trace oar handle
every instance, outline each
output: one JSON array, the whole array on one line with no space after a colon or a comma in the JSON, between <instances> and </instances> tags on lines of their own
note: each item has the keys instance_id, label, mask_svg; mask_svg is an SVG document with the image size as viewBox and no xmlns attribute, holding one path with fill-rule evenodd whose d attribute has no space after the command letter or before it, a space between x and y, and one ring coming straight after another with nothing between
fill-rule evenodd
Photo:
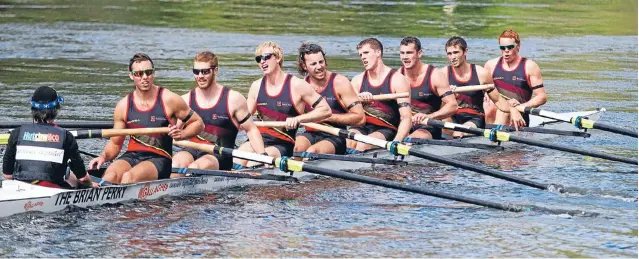
<instances>
[{"instance_id":1,"label":"oar handle","mask_svg":"<svg viewBox=\"0 0 639 259\"><path fill-rule=\"evenodd\" d=\"M338 136L340 131L340 129L316 123L301 123L302 126L308 127L321 131L334 135ZM282 121L258 121L254 122L256 126L261 127L272 127L270 128L284 127L286 126L286 122Z\"/></svg>"},{"instance_id":2,"label":"oar handle","mask_svg":"<svg viewBox=\"0 0 639 259\"><path fill-rule=\"evenodd\" d=\"M456 93L467 92L477 91L481 91L494 88L495 87L494 84L486 84L482 85L477 85L465 86L457 87L454 92Z\"/></svg>"},{"instance_id":3,"label":"oar handle","mask_svg":"<svg viewBox=\"0 0 639 259\"><path fill-rule=\"evenodd\" d=\"M160 127L156 128L147 128L125 129L106 129L102 130L102 136L105 137L121 136L132 135L137 135L160 134L166 134L171 130L167 127Z\"/></svg>"},{"instance_id":4,"label":"oar handle","mask_svg":"<svg viewBox=\"0 0 639 259\"><path fill-rule=\"evenodd\" d=\"M406 98L410 96L411 95L407 92L401 92L403 93L398 93L384 94L374 95L372 98L373 100L378 101L388 100L392 100L400 98Z\"/></svg>"}]
</instances>

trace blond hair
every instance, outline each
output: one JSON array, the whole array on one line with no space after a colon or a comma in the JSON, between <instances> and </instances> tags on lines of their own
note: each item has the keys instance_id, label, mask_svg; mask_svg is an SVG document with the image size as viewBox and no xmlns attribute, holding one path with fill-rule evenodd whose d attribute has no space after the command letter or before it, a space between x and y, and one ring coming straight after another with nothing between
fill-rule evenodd
<instances>
[{"instance_id":1,"label":"blond hair","mask_svg":"<svg viewBox=\"0 0 639 259\"><path fill-rule=\"evenodd\" d=\"M273 49L272 53L275 57L280 59L279 64L281 68L282 65L284 60L282 48L277 44L273 42L269 41L261 43L256 49L255 53L256 57L263 54L261 49L267 48L271 48Z\"/></svg>"}]
</instances>

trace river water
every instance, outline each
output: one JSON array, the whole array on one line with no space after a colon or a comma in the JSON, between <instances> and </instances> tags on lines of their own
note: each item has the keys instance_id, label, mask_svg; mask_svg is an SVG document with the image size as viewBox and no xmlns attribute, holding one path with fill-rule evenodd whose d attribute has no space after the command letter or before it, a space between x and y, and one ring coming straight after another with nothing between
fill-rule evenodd
<instances>
[{"instance_id":1,"label":"river water","mask_svg":"<svg viewBox=\"0 0 639 259\"><path fill-rule=\"evenodd\" d=\"M598 217L578 217L531 212L519 213L497 211L444 200L327 178L301 184L239 188L221 192L85 209L75 209L59 213L18 215L0 219L0 257L150 257L223 256L246 257L559 257L637 257L637 167L534 147L523 147L503 153L458 158L502 170L514 175L541 182L556 183L619 194L615 196L597 195L573 196L546 192L435 164L417 164L389 171L367 171L366 175L397 180L438 190L494 201L537 205L555 208L576 209L600 213ZM0 105L1 121L25 121L29 117L27 100L35 88L42 85L54 86L66 99L61 120L110 120L115 103L133 88L126 71L128 59L136 52L146 52L154 59L157 70L156 83L181 94L193 86L190 62L197 51L211 50L220 56L220 82L243 93L261 75L252 58L255 46L266 40L275 41L283 47L285 54L284 70L294 73L295 48L305 41L317 42L327 50L329 69L351 77L362 71L355 47L360 40L374 34L325 32L302 35L296 29L289 32L279 27L263 30L229 28L212 30L175 22L166 25L128 20L123 24L114 24L103 14L93 12L94 21L79 11L75 21L68 12L83 9L74 5L33 5L29 7L0 3L4 9L0 26ZM604 24L592 34L557 26L557 33L529 33L535 36L522 35L521 54L539 62L550 98L546 108L558 112L606 108L601 121L637 128L637 35L626 36L611 25ZM590 138L554 138L554 142L631 157L637 157L637 139L594 130ZM472 33L472 26L457 22L470 45L469 60L480 64L499 55L493 28ZM424 61L440 67L446 64L443 45L447 38L419 32L425 52ZM384 45L385 63L395 67L400 65L398 51L401 36L390 30L374 32ZM545 0L538 5L486 5L498 9L534 10L548 7ZM98 154L105 140L80 140L80 148ZM410 3L388 2L390 15ZM446 9L449 1L420 7ZM544 23L538 22L525 27L526 32ZM115 7L132 11L119 1ZM346 11L359 4L344 5ZM66 8L70 11L58 13L52 11ZM470 16L468 9L458 17ZM20 17L32 17L27 22ZM425 26L438 27L429 22Z\"/></svg>"}]
</instances>

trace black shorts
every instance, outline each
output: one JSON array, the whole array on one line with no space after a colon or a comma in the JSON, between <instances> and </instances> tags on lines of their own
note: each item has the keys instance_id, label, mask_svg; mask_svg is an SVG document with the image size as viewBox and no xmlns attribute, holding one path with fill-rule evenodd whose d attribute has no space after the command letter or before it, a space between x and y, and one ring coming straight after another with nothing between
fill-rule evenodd
<instances>
[{"instance_id":1,"label":"black shorts","mask_svg":"<svg viewBox=\"0 0 639 259\"><path fill-rule=\"evenodd\" d=\"M214 156L217 160L219 164L219 170L231 170L233 167L233 158L231 157L227 157L217 154L212 154L193 149L187 148L183 148L182 151L186 151L192 155L194 160L196 160L204 156L205 155L210 155Z\"/></svg>"},{"instance_id":2,"label":"black shorts","mask_svg":"<svg viewBox=\"0 0 639 259\"><path fill-rule=\"evenodd\" d=\"M463 124L470 121L470 122L474 123L477 127L478 128L485 128L485 117L480 115L464 113L460 113L462 114L456 114L451 117L454 123L459 124Z\"/></svg>"},{"instance_id":3,"label":"black shorts","mask_svg":"<svg viewBox=\"0 0 639 259\"><path fill-rule=\"evenodd\" d=\"M325 140L333 144L336 154L345 154L346 150L346 139L323 132L316 132L318 131L308 132L308 131L298 135L305 138L309 141L311 145L313 145L323 140Z\"/></svg>"},{"instance_id":4,"label":"black shorts","mask_svg":"<svg viewBox=\"0 0 639 259\"><path fill-rule=\"evenodd\" d=\"M366 135L373 134L371 133L377 132L381 133L385 138L386 141L392 141L396 135L396 130L389 128L375 125L371 124L365 124L364 126L354 127L349 128L360 132L361 134Z\"/></svg>"},{"instance_id":5,"label":"black shorts","mask_svg":"<svg viewBox=\"0 0 639 259\"><path fill-rule=\"evenodd\" d=\"M439 128L421 124L419 125L412 126L411 130L411 134L412 133L418 130L428 131L432 136L433 139L442 139L442 130L443 129Z\"/></svg>"},{"instance_id":6,"label":"black shorts","mask_svg":"<svg viewBox=\"0 0 639 259\"><path fill-rule=\"evenodd\" d=\"M263 138L264 146L265 148L271 146L272 146L279 150L281 156L287 156L289 157L293 155L294 145L294 143L288 142L272 136L267 134L261 134L262 138Z\"/></svg>"},{"instance_id":7,"label":"black shorts","mask_svg":"<svg viewBox=\"0 0 639 259\"><path fill-rule=\"evenodd\" d=\"M170 177L172 167L172 163L171 159L165 157L151 152L126 152L116 160L123 160L129 163L133 167L142 162L147 161L151 162L156 167L158 174L158 179L165 179Z\"/></svg>"}]
</instances>

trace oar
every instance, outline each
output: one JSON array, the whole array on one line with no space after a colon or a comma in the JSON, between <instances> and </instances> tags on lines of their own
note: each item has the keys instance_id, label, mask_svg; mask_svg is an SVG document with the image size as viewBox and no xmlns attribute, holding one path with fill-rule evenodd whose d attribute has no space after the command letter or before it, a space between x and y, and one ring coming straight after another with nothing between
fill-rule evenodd
<instances>
[{"instance_id":1,"label":"oar","mask_svg":"<svg viewBox=\"0 0 639 259\"><path fill-rule=\"evenodd\" d=\"M169 128L165 127L160 127L156 128L146 128L124 129L103 129L81 130L72 130L68 131L74 135L76 139L101 138L107 138L115 136L137 135L158 134L165 134L169 132ZM10 133L4 133L0 135L0 144L7 144Z\"/></svg>"},{"instance_id":2,"label":"oar","mask_svg":"<svg viewBox=\"0 0 639 259\"><path fill-rule=\"evenodd\" d=\"M372 97L374 101L390 100L409 97L411 95L407 92L401 92L403 93L399 93L383 94L375 95ZM487 89L494 88L494 84L487 84L483 85L473 85L460 87L456 88L455 93L468 92L485 90Z\"/></svg>"},{"instance_id":3,"label":"oar","mask_svg":"<svg viewBox=\"0 0 639 259\"><path fill-rule=\"evenodd\" d=\"M530 132L544 134L581 137L587 138L591 136L591 134L586 132L564 130L550 129L538 127L518 127L518 131L526 132ZM511 126L503 125L487 124L484 128L489 129L495 128L498 130L511 132L516 131L515 127Z\"/></svg>"},{"instance_id":4,"label":"oar","mask_svg":"<svg viewBox=\"0 0 639 259\"><path fill-rule=\"evenodd\" d=\"M619 156L612 155L592 150L586 150L539 140L534 140L514 135L504 132L498 131L495 129L485 129L473 128L462 125L430 119L426 119L422 124L440 128L444 128L486 137L492 141L511 141L536 146L548 148L567 152L585 155L620 162L637 165L638 163L637 159L628 158Z\"/></svg>"},{"instance_id":5,"label":"oar","mask_svg":"<svg viewBox=\"0 0 639 259\"><path fill-rule=\"evenodd\" d=\"M298 172L303 171L357 182L420 194L446 199L492 208L507 211L519 212L535 210L556 213L575 215L584 215L589 216L598 215L595 213L589 213L582 211L549 209L531 205L515 205L505 204L489 201L485 201L454 194L430 190L425 188L403 184L391 181L374 178L310 165L300 161L296 161L285 157L276 158L244 151L216 146L185 141L174 141L176 145L190 148L213 154L219 154L258 162L268 164L279 167L283 171L289 171Z\"/></svg>"},{"instance_id":6,"label":"oar","mask_svg":"<svg viewBox=\"0 0 639 259\"><path fill-rule=\"evenodd\" d=\"M386 149L397 155L410 155L430 160L436 162L461 168L508 181L521 184L535 188L551 191L567 192L566 188L558 184L544 184L514 176L508 175L494 169L483 167L460 161L420 151L415 148L397 142L393 142L379 139L341 129L315 123L302 123L302 125L337 136L350 139ZM285 122L269 122L269 127L282 127ZM577 188L571 187L570 192L576 192L582 194L587 191L581 191Z\"/></svg>"},{"instance_id":7,"label":"oar","mask_svg":"<svg viewBox=\"0 0 639 259\"><path fill-rule=\"evenodd\" d=\"M143 128L121 129L108 129L86 130L73 130L69 131L78 139L97 138L107 138L115 136L137 135L160 134L165 134L169 132L169 127L158 127L156 128Z\"/></svg>"},{"instance_id":8,"label":"oar","mask_svg":"<svg viewBox=\"0 0 639 259\"><path fill-rule=\"evenodd\" d=\"M393 159L385 159L373 158L357 156L347 155L325 154L316 153L308 152L295 152L292 156L297 157L312 159L325 159L343 161L355 162L375 164L396 165L409 165L406 161L397 160Z\"/></svg>"},{"instance_id":9,"label":"oar","mask_svg":"<svg viewBox=\"0 0 639 259\"><path fill-rule=\"evenodd\" d=\"M420 144L437 145L446 146L450 146L467 148L484 149L488 150L499 151L504 150L504 147L498 145L494 145L477 143L473 143L463 142L459 140L453 139L455 140L437 140L433 139L415 138L405 138L404 141L405 143Z\"/></svg>"},{"instance_id":10,"label":"oar","mask_svg":"<svg viewBox=\"0 0 639 259\"><path fill-rule=\"evenodd\" d=\"M636 130L612 125L605 124L600 122L587 119L581 116L572 117L555 113L550 111L527 107L517 106L516 108L521 112L540 116L570 123L574 125L580 129L597 129L610 132L633 137L637 138L638 134Z\"/></svg>"},{"instance_id":11,"label":"oar","mask_svg":"<svg viewBox=\"0 0 639 259\"><path fill-rule=\"evenodd\" d=\"M100 121L78 122L64 122L56 121L55 123L58 127L65 128L71 128L94 129L108 129L113 127L113 121ZM33 124L33 122L0 122L0 128L16 128L25 125Z\"/></svg>"},{"instance_id":12,"label":"oar","mask_svg":"<svg viewBox=\"0 0 639 259\"><path fill-rule=\"evenodd\" d=\"M217 176L224 177L243 178L264 180L281 181L296 182L299 180L293 176L266 174L250 171L242 172L244 171L234 171L212 170L203 169L183 168L172 168L172 173L183 174L187 176L191 175L195 176L200 175Z\"/></svg>"}]
</instances>

